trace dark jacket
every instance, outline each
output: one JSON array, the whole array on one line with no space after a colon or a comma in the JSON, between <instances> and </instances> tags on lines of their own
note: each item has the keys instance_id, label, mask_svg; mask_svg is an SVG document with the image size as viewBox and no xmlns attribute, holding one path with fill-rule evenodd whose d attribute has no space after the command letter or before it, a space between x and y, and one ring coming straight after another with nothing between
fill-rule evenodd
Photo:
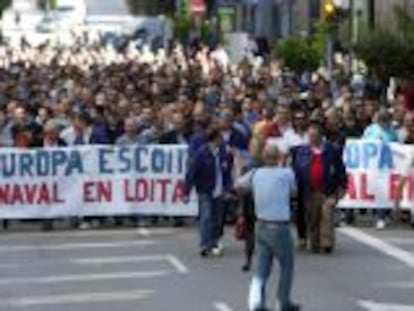
<instances>
[{"instance_id":1,"label":"dark jacket","mask_svg":"<svg viewBox=\"0 0 414 311\"><path fill-rule=\"evenodd\" d=\"M334 147L331 143L327 142L323 144L322 151L323 173L323 179L322 192L327 195L335 194L340 188L347 189L347 178L346 169L342 158L342 154L339 149ZM299 191L307 196L311 191L311 185L310 174L312 158L312 151L310 145L296 148L293 163L293 167L296 175Z\"/></svg>"},{"instance_id":2,"label":"dark jacket","mask_svg":"<svg viewBox=\"0 0 414 311\"><path fill-rule=\"evenodd\" d=\"M202 147L206 145L208 140L207 141L207 136L205 132L203 131L198 131L192 135L189 141L189 157L190 159L196 156L196 155L200 149Z\"/></svg>"},{"instance_id":3,"label":"dark jacket","mask_svg":"<svg viewBox=\"0 0 414 311\"><path fill-rule=\"evenodd\" d=\"M230 132L230 135L228 141L225 142L228 146L243 150L248 150L248 142L249 142L248 138L243 135L239 130L233 127Z\"/></svg>"},{"instance_id":4,"label":"dark jacket","mask_svg":"<svg viewBox=\"0 0 414 311\"><path fill-rule=\"evenodd\" d=\"M163 134L160 138L159 143L162 144L169 144L167 145L176 144L180 144L179 137L178 133L174 130L173 130ZM184 134L183 136L186 142L188 142L189 141L188 136Z\"/></svg>"},{"instance_id":5,"label":"dark jacket","mask_svg":"<svg viewBox=\"0 0 414 311\"><path fill-rule=\"evenodd\" d=\"M108 130L106 126L102 124L98 124L100 125L94 125L92 128L92 132L88 143L91 144L111 144L111 141L110 136Z\"/></svg>"},{"instance_id":6,"label":"dark jacket","mask_svg":"<svg viewBox=\"0 0 414 311\"><path fill-rule=\"evenodd\" d=\"M216 164L214 155L210 149L208 144L206 144L198 150L192 159L190 159L185 181L187 194L189 194L194 186L196 189L197 193L208 194L212 195L215 188L216 178ZM223 191L230 191L232 186L232 181L231 174L233 162L232 156L226 152L224 146L219 151L220 163L223 176Z\"/></svg>"}]
</instances>

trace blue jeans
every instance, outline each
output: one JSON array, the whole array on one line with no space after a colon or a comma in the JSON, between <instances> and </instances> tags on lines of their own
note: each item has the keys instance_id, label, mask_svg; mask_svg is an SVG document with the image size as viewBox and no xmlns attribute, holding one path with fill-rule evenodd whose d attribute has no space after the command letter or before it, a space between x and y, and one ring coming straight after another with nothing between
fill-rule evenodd
<instances>
[{"instance_id":1,"label":"blue jeans","mask_svg":"<svg viewBox=\"0 0 414 311\"><path fill-rule=\"evenodd\" d=\"M378 221L379 220L385 220L387 216L389 213L390 212L385 209L375 209L374 212L375 219Z\"/></svg>"},{"instance_id":2,"label":"blue jeans","mask_svg":"<svg viewBox=\"0 0 414 311\"><path fill-rule=\"evenodd\" d=\"M213 196L208 194L198 194L199 210L199 224L200 246L201 250L210 250L213 248L218 246L218 243L223 234L224 224L224 212L223 203L222 199L218 198L213 198Z\"/></svg>"},{"instance_id":3,"label":"blue jeans","mask_svg":"<svg viewBox=\"0 0 414 311\"><path fill-rule=\"evenodd\" d=\"M249 311L266 309L266 285L271 273L274 257L278 260L280 267L280 272L277 297L282 311L289 310L291 303L290 298L294 272L294 247L289 224L267 223L258 221L256 232L257 258L257 267L250 287L249 300Z\"/></svg>"}]
</instances>

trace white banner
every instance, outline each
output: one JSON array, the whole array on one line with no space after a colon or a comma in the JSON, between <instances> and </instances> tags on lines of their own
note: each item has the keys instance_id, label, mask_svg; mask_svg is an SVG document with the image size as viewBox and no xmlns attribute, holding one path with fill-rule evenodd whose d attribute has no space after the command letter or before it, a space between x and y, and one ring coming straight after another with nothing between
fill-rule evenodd
<instances>
[{"instance_id":1,"label":"white banner","mask_svg":"<svg viewBox=\"0 0 414 311\"><path fill-rule=\"evenodd\" d=\"M112 146L91 146L51 149L22 150L18 149L0 149L0 219L36 219L75 216L148 215L197 216L197 203L194 195L188 204L182 203L183 191L183 183L187 159L187 146L147 146L116 147ZM356 140L347 141L344 158L347 169L349 184L347 196L339 204L339 208L393 208L401 175L409 177L404 189L402 207L408 209L414 209L414 171L413 166L414 148L406 145Z\"/></svg>"},{"instance_id":2,"label":"white banner","mask_svg":"<svg viewBox=\"0 0 414 311\"><path fill-rule=\"evenodd\" d=\"M393 208L395 199L398 194L398 188L401 176L409 177L403 192L403 200L400 207L407 209L414 209L414 169L413 165L414 151L412 146L405 145L394 143L387 143L359 140L351 140L347 142L344 152L344 159L347 169L349 183L347 196L340 202L339 207L344 208Z\"/></svg>"},{"instance_id":3,"label":"white banner","mask_svg":"<svg viewBox=\"0 0 414 311\"><path fill-rule=\"evenodd\" d=\"M164 215L191 216L197 214L197 205L194 199L188 204L182 203L183 191L183 183L187 159L187 146L159 146L137 146L125 147L103 146L91 146L51 149L24 150L18 149L0 149L0 219L30 219L77 216L142 215Z\"/></svg>"}]
</instances>

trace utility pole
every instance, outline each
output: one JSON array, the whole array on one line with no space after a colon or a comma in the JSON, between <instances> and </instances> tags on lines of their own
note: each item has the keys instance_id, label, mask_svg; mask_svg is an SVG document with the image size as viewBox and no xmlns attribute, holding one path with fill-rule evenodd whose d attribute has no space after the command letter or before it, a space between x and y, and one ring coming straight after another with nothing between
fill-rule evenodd
<instances>
[{"instance_id":1,"label":"utility pole","mask_svg":"<svg viewBox=\"0 0 414 311\"><path fill-rule=\"evenodd\" d=\"M331 27L335 24L337 16L337 9L333 0L323 0L322 3L321 12L322 20L326 23L327 29L325 38L326 40L326 51L325 53L327 74L329 82L331 95L332 97L334 92L333 69L333 35Z\"/></svg>"}]
</instances>

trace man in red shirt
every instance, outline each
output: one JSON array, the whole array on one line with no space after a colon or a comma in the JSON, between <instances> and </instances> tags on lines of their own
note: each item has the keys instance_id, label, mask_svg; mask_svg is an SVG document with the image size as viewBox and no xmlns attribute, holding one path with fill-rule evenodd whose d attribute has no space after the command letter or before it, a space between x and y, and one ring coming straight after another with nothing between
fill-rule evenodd
<instances>
[{"instance_id":1,"label":"man in red shirt","mask_svg":"<svg viewBox=\"0 0 414 311\"><path fill-rule=\"evenodd\" d=\"M311 251L315 253L322 251L326 253L331 253L335 247L334 224L334 212L338 200L344 196L347 184L347 178L344 164L342 158L341 149L337 148L327 141L323 141L321 125L317 124L312 124L309 129L309 138L310 144L307 146L299 147L295 155L294 161L293 165L297 176L298 187L303 195L305 204L308 233Z\"/></svg>"}]
</instances>

